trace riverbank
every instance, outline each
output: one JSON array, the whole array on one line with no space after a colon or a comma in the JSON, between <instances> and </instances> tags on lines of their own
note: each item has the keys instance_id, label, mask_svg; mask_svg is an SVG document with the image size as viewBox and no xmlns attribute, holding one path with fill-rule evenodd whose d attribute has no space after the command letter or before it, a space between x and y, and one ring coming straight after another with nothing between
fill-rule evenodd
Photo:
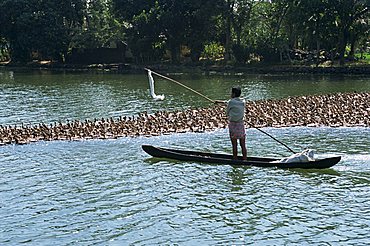
<instances>
[{"instance_id":1,"label":"riverbank","mask_svg":"<svg viewBox=\"0 0 370 246\"><path fill-rule=\"evenodd\" d=\"M170 73L193 73L216 74L237 74L239 75L244 73L249 74L332 74L355 75L370 75L370 64L348 64L345 66L322 66L292 65L266 64L240 66L230 65L191 64L187 65L159 64L140 65L124 63L108 64L93 64L89 65L73 64L67 64L44 62L38 62L23 64L18 64L4 63L0 63L0 68L12 70L42 70L74 72L107 73L137 74L145 72L144 68L149 68L155 71Z\"/></svg>"},{"instance_id":2,"label":"riverbank","mask_svg":"<svg viewBox=\"0 0 370 246\"><path fill-rule=\"evenodd\" d=\"M160 111L153 114L142 113L136 116L94 120L76 121L64 123L56 123L48 125L42 124L31 126L0 126L0 145L15 144L26 144L39 141L74 140L105 139L113 139L121 137L155 136L175 133L196 132L205 132L227 127L227 119L225 115L225 106L214 105L208 108L191 109L173 112ZM293 97L277 100L270 100L250 101L246 103L246 127L293 127L298 126L319 127L323 126L336 127L370 127L370 92L365 93L341 93L321 95Z\"/></svg>"},{"instance_id":3,"label":"riverbank","mask_svg":"<svg viewBox=\"0 0 370 246\"><path fill-rule=\"evenodd\" d=\"M333 75L337 74L346 75L370 75L370 65L364 65L336 66L318 67L314 66L290 65L273 65L263 64L265 65L251 66L222 66L218 65L202 66L196 66L154 65L147 67L155 71L159 71L171 73L175 73L180 72L189 73L196 72L210 74L232 75L251 74L322 74ZM145 67L136 66L132 69L135 71L141 71Z\"/></svg>"}]
</instances>

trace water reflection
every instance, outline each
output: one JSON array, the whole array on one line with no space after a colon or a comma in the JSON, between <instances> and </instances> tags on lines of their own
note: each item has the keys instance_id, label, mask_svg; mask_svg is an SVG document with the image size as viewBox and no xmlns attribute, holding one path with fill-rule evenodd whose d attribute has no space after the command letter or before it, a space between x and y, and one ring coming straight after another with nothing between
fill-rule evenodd
<instances>
[{"instance_id":1,"label":"water reflection","mask_svg":"<svg viewBox=\"0 0 370 246\"><path fill-rule=\"evenodd\" d=\"M240 191L247 180L246 181L247 176L245 174L245 167L232 167L231 171L229 173L230 178L232 182L232 191L235 192Z\"/></svg>"}]
</instances>

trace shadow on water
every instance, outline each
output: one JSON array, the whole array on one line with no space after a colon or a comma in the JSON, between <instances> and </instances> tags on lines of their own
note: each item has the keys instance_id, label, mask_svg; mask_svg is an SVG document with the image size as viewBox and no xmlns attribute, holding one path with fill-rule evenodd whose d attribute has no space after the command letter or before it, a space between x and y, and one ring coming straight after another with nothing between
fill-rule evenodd
<instances>
[{"instance_id":1,"label":"shadow on water","mask_svg":"<svg viewBox=\"0 0 370 246\"><path fill-rule=\"evenodd\" d=\"M269 168L263 167L257 167L249 165L242 166L238 165L223 164L209 163L204 163L198 162L195 164L199 164L207 166L228 166L232 167L235 172L239 177L240 173L240 170L244 170L250 168L258 168L262 170L265 169L277 169L287 171L291 173L295 173L306 177L314 177L318 175L319 174L332 175L339 176L342 174L341 173L335 170L330 168L324 169L307 169L293 168L289 168L267 167ZM184 163L195 163L190 161L186 162L187 161L181 161L165 158L149 157L144 160L145 163L152 164L157 164L163 162L175 164Z\"/></svg>"},{"instance_id":2,"label":"shadow on water","mask_svg":"<svg viewBox=\"0 0 370 246\"><path fill-rule=\"evenodd\" d=\"M333 169L329 168L325 169L289 169L289 171L290 171L297 174L301 175L305 177L315 177L319 174L331 175L340 176L341 174L341 173Z\"/></svg>"},{"instance_id":3,"label":"shadow on water","mask_svg":"<svg viewBox=\"0 0 370 246\"><path fill-rule=\"evenodd\" d=\"M150 164L154 164L152 165L157 164L163 162L174 164L185 163L187 162L172 159L166 158L149 157L149 158L144 159L144 162Z\"/></svg>"}]
</instances>

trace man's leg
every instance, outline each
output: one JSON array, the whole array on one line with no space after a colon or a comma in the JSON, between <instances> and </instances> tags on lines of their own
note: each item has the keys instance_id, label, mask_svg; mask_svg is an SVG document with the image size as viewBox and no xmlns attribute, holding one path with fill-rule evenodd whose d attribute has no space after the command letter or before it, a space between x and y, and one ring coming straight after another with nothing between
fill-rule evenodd
<instances>
[{"instance_id":1,"label":"man's leg","mask_svg":"<svg viewBox=\"0 0 370 246\"><path fill-rule=\"evenodd\" d=\"M240 145L242 150L243 160L246 160L247 158L247 154L246 143L245 138L246 137L240 139Z\"/></svg>"},{"instance_id":2,"label":"man's leg","mask_svg":"<svg viewBox=\"0 0 370 246\"><path fill-rule=\"evenodd\" d=\"M233 151L233 159L237 159L237 151L238 153L237 144L237 139L235 138L231 138L232 145Z\"/></svg>"}]
</instances>

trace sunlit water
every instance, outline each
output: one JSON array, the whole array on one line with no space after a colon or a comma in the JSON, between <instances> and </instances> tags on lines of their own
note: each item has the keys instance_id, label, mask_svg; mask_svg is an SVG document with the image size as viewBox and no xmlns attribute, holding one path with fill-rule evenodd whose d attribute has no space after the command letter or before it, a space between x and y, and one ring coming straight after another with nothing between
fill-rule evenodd
<instances>
[{"instance_id":1,"label":"sunlit water","mask_svg":"<svg viewBox=\"0 0 370 246\"><path fill-rule=\"evenodd\" d=\"M141 150L142 144L225 153L230 153L230 145L226 129L212 132L178 134L147 138L122 138L115 140L108 140L40 142L23 146L11 145L0 148L0 245L19 245L23 243L30 245L246 245L368 245L370 241L370 128L318 128L298 127L294 128L263 129L295 150L314 149L318 157L342 155L342 161L332 168L323 170L287 170L272 168L238 167L152 158ZM1 124L38 123L90 118L113 117L121 115L132 115L144 111L168 110L208 106L204 100L163 80L156 81L157 94L166 94L166 100L157 103L148 98L148 84L145 76L109 75L11 73L2 70L0 77ZM290 78L282 76L255 76L223 77L188 76L177 78L212 98L227 98L230 86L235 83L241 84L249 99L277 98L297 95L352 91L370 91L370 80L362 77L334 79L329 77ZM248 129L248 153L254 156L284 156L289 155L285 148L256 130Z\"/></svg>"}]
</instances>

